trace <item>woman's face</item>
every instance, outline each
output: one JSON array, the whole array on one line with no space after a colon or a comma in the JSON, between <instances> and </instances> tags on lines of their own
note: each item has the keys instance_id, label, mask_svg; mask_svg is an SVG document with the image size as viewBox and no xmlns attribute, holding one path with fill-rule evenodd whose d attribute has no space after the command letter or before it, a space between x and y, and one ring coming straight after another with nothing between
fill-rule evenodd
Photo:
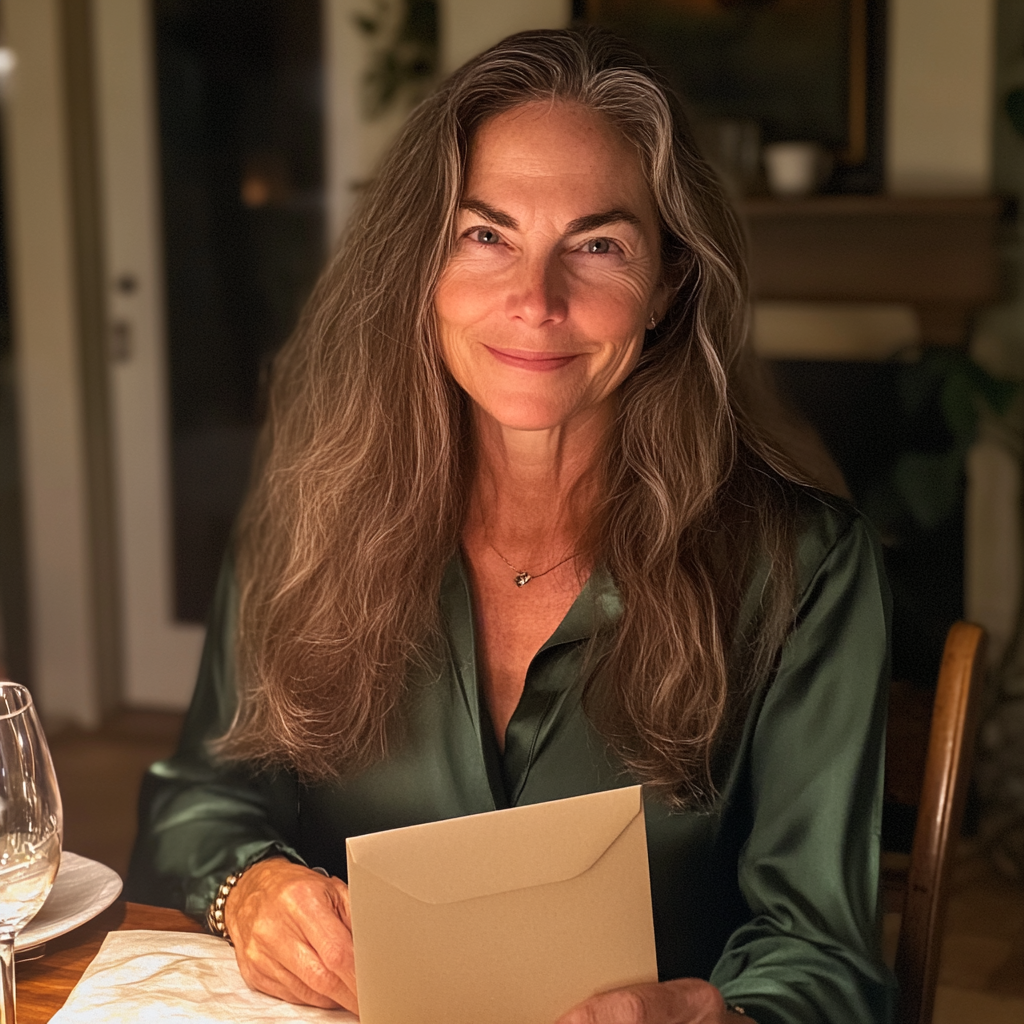
<instances>
[{"instance_id":1,"label":"woman's face","mask_svg":"<svg viewBox=\"0 0 1024 1024\"><path fill-rule=\"evenodd\" d=\"M531 431L548 430L582 421L604 406L637 362L650 316L662 316L668 296L661 282L659 226L653 203L633 149L602 115L572 102L530 102L489 120L479 130L471 147L454 251L440 281L435 300L444 358L455 379L482 411L506 428Z\"/></svg>"}]
</instances>

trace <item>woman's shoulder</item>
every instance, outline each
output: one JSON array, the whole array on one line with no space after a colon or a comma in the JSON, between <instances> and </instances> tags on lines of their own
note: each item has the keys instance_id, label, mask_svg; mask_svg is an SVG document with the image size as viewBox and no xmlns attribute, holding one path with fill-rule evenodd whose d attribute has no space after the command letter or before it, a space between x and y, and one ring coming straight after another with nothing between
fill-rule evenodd
<instances>
[{"instance_id":1,"label":"woman's shoulder","mask_svg":"<svg viewBox=\"0 0 1024 1024\"><path fill-rule=\"evenodd\" d=\"M867 517L849 500L814 488L802 487L796 490L796 560L797 592L801 594L827 565L835 572L866 561L879 568L882 562L881 545L877 532Z\"/></svg>"}]
</instances>

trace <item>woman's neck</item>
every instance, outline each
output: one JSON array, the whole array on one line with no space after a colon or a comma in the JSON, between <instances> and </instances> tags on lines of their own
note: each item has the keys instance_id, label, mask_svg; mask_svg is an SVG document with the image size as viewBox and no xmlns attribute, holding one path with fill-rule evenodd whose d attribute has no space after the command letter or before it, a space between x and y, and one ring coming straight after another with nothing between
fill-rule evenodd
<instances>
[{"instance_id":1,"label":"woman's neck","mask_svg":"<svg viewBox=\"0 0 1024 1024\"><path fill-rule=\"evenodd\" d=\"M613 410L595 410L584 422L564 425L548 430L521 431L503 426L478 409L474 414L475 467L466 532L481 531L485 540L505 558L533 564L553 561L577 547L592 527L592 514L600 492L599 462L611 425Z\"/></svg>"}]
</instances>

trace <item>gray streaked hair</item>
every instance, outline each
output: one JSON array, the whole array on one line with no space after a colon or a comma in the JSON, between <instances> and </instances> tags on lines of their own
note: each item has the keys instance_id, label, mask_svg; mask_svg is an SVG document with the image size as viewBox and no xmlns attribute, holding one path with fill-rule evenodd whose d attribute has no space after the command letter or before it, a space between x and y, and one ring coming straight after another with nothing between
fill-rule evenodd
<instances>
[{"instance_id":1,"label":"gray streaked hair","mask_svg":"<svg viewBox=\"0 0 1024 1024\"><path fill-rule=\"evenodd\" d=\"M752 681L768 671L792 615L794 500L802 473L755 414L761 393L747 345L748 301L742 230L715 176L699 154L679 104L666 84L626 45L595 28L515 34L466 64L415 110L358 204L339 248L314 291L297 329L275 361L258 459L237 532L239 706L234 722L213 748L225 758L286 767L310 782L361 769L385 757L399 739L411 678L435 667L444 650L438 599L443 570L459 547L472 458L467 401L442 362L433 304L436 285L450 253L469 148L483 122L522 103L543 100L581 104L604 115L635 149L661 220L663 268L675 297L622 389L617 421L608 444L589 553L612 573L622 596L623 616L587 659L585 702L591 719L626 767L676 806L704 804L714 792L712 753ZM734 635L741 600L757 565L766 574L758 634L736 660Z\"/></svg>"}]
</instances>

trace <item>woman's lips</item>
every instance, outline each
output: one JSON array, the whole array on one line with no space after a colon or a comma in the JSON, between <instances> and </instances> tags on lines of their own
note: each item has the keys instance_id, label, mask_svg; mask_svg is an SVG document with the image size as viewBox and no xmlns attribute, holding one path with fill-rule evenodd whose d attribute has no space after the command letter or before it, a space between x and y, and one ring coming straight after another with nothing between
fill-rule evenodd
<instances>
[{"instance_id":1,"label":"woman's lips","mask_svg":"<svg viewBox=\"0 0 1024 1024\"><path fill-rule=\"evenodd\" d=\"M489 346L485 346L495 359L507 365L522 369L533 371L549 371L562 368L578 357L577 354L556 354L526 350L510 349L500 349Z\"/></svg>"}]
</instances>

